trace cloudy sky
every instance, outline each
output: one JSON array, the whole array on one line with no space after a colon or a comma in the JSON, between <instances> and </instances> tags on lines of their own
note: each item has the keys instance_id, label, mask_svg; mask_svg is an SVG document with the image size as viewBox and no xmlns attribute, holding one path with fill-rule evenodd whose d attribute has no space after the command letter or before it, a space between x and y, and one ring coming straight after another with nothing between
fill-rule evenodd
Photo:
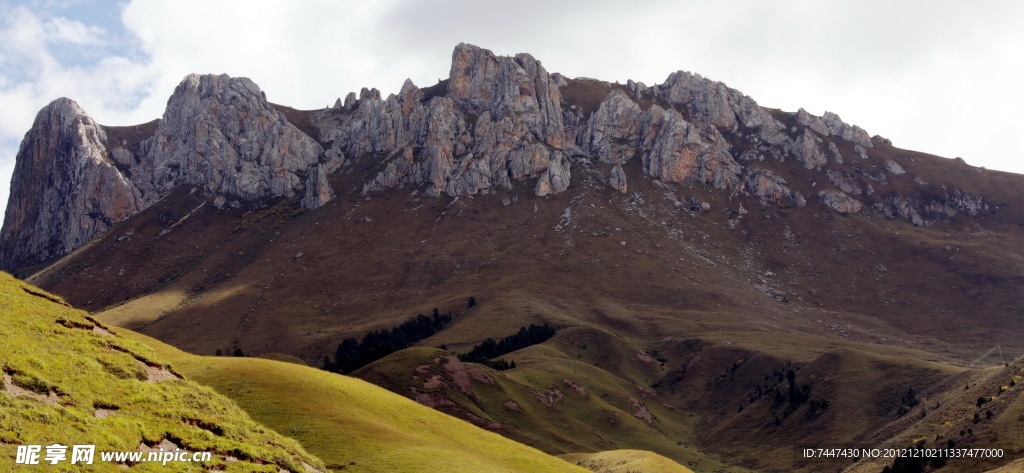
<instances>
[{"instance_id":1,"label":"cloudy sky","mask_svg":"<svg viewBox=\"0 0 1024 473\"><path fill-rule=\"evenodd\" d=\"M961 156L971 164L1024 174L1024 121L1019 118L1024 101L1024 2L1012 1L775 0L687 1L549 1L493 2L473 0L274 1L144 0L0 0L0 210L4 210L17 147L39 109L60 95L74 99L98 122L109 125L137 124L159 117L175 85L188 73L224 73L252 78L273 102L306 109L323 107L364 86L377 87L385 94L397 92L406 77L425 87L447 76L453 46L466 41L502 54L531 53L551 72L625 82L628 78L654 85L676 70L689 70L739 89L765 106L794 111L802 107L815 114L833 110L846 121L893 140L894 145L949 157Z\"/></svg>"}]
</instances>

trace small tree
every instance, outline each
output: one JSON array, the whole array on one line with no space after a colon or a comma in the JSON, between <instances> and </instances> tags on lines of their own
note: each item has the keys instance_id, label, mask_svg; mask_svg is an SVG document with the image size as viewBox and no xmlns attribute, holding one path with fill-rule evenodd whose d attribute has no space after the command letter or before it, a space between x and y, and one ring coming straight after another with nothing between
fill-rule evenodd
<instances>
[{"instance_id":1,"label":"small tree","mask_svg":"<svg viewBox=\"0 0 1024 473\"><path fill-rule=\"evenodd\" d=\"M471 308L475 306L477 302L474 296L470 296L467 301L467 308Z\"/></svg>"}]
</instances>

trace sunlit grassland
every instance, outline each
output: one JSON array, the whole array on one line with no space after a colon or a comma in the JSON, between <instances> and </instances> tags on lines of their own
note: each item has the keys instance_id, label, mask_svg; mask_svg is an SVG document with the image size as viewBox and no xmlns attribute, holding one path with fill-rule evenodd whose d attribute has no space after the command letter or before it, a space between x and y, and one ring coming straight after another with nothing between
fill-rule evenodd
<instances>
[{"instance_id":1,"label":"sunlit grassland","mask_svg":"<svg viewBox=\"0 0 1024 473\"><path fill-rule=\"evenodd\" d=\"M119 330L128 336L154 346L161 355L173 361L177 369L191 379L209 386L233 399L259 421L301 441L306 448L324 460L329 468L360 472L580 472L587 471L539 451L424 406L364 381L294 364L262 359L225 357L201 357L187 354L141 335Z\"/></svg>"},{"instance_id":2,"label":"sunlit grassland","mask_svg":"<svg viewBox=\"0 0 1024 473\"><path fill-rule=\"evenodd\" d=\"M676 463L669 459L648 451L632 450L614 450L588 454L570 454L559 456L567 461L586 467L597 473L693 473L693 471Z\"/></svg>"},{"instance_id":3,"label":"sunlit grassland","mask_svg":"<svg viewBox=\"0 0 1024 473\"><path fill-rule=\"evenodd\" d=\"M133 471L205 471L210 468L228 471L277 472L283 467L293 472L306 471L305 464L321 470L324 465L295 442L257 423L232 402L211 389L174 376L174 370L145 345L105 331L82 312L68 307L59 299L0 272L0 361L5 377L0 402L0 470L12 471L17 445L95 445L97 451L135 451L143 444L152 445L166 439L184 450L213 452L213 460L206 464L192 463L138 464ZM43 464L37 468L47 471L81 471L79 466L67 462L57 465ZM96 460L89 471L122 471L119 465Z\"/></svg>"}]
</instances>

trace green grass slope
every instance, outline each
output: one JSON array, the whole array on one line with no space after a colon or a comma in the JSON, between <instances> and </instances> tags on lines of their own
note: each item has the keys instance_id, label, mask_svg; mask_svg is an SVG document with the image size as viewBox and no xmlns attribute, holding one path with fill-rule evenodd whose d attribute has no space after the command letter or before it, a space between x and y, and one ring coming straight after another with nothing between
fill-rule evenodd
<instances>
[{"instance_id":1,"label":"green grass slope","mask_svg":"<svg viewBox=\"0 0 1024 473\"><path fill-rule=\"evenodd\" d=\"M82 313L66 305L61 299L30 286L4 273L0 273L0 363L4 374L0 396L0 471L14 471L18 445L95 445L97 452L92 466L72 465L69 459L55 465L17 466L20 470L61 471L121 471L125 465L100 461L100 451L138 451L156 446L213 453L210 463L137 463L131 471L172 471L297 472L325 471L321 461L305 452L299 444L257 423L229 399L182 377L144 345L118 336Z\"/></svg>"},{"instance_id":2,"label":"green grass slope","mask_svg":"<svg viewBox=\"0 0 1024 473\"><path fill-rule=\"evenodd\" d=\"M290 363L255 358L205 357L191 355L142 335L119 329L124 334L154 347L160 355L174 362L176 368L189 378L211 387L233 399L257 420L301 441L304 446L324 460L332 470L350 472L538 472L583 472L587 470L429 408L364 381Z\"/></svg>"},{"instance_id":3,"label":"green grass slope","mask_svg":"<svg viewBox=\"0 0 1024 473\"><path fill-rule=\"evenodd\" d=\"M567 461L587 468L597 473L694 473L691 469L682 466L669 459L648 451L634 450L614 450L589 454L568 454L560 457Z\"/></svg>"},{"instance_id":4,"label":"green grass slope","mask_svg":"<svg viewBox=\"0 0 1024 473\"><path fill-rule=\"evenodd\" d=\"M354 372L355 376L487 429L555 455L625 449L652 451L695 469L733 473L746 473L746 469L729 465L717 456L690 446L695 440L694 417L686 415L635 379L653 379L658 363L625 340L595 328L573 327L564 329L550 341L515 352L508 356L516 360L518 368L506 371L497 371L478 364L460 362L457 357L441 349L416 347L394 353ZM620 377L604 368L627 372L629 377Z\"/></svg>"}]
</instances>

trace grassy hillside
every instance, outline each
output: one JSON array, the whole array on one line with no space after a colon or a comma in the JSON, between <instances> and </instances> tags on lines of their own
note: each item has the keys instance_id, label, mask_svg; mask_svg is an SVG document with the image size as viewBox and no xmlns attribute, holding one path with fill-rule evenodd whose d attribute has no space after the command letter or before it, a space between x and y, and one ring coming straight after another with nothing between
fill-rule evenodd
<instances>
[{"instance_id":1,"label":"grassy hillside","mask_svg":"<svg viewBox=\"0 0 1024 473\"><path fill-rule=\"evenodd\" d=\"M693 471L676 463L669 459L647 451L629 450L615 450L589 454L568 454L560 457L577 465L583 466L597 473L693 473Z\"/></svg>"},{"instance_id":2,"label":"grassy hillside","mask_svg":"<svg viewBox=\"0 0 1024 473\"><path fill-rule=\"evenodd\" d=\"M162 356L174 362L176 368L189 378L212 387L235 401L259 421L301 441L305 447L323 459L331 470L350 472L491 472L554 473L587 471L539 451L436 411L364 381L290 363L262 359L223 357L202 357L188 354L139 334L121 330L125 335L150 345Z\"/></svg>"},{"instance_id":3,"label":"grassy hillside","mask_svg":"<svg viewBox=\"0 0 1024 473\"><path fill-rule=\"evenodd\" d=\"M14 471L17 445L96 445L97 454L93 466L81 468L66 461L55 465L45 464L35 467L40 471L123 471L120 464L100 461L99 451L134 451L160 447L213 452L212 461L204 463L171 462L166 465L139 463L131 471L207 471L211 469L237 472L324 471L323 462L305 452L299 444L253 421L240 407L212 390L182 378L166 361L146 346L112 333L80 311L70 308L61 299L26 284L5 273L0 273L0 359L4 379L0 392L0 471Z\"/></svg>"},{"instance_id":4,"label":"grassy hillside","mask_svg":"<svg viewBox=\"0 0 1024 473\"><path fill-rule=\"evenodd\" d=\"M696 436L694 416L686 415L646 386L659 370L656 361L625 340L596 328L573 327L564 329L548 342L513 352L518 368L500 372L474 363L463 363L445 350L421 347L399 351L356 371L353 375L490 430L553 454L629 449L652 451L678 462L705 471L742 473L750 470L730 465L717 456L693 447Z\"/></svg>"},{"instance_id":5,"label":"grassy hillside","mask_svg":"<svg viewBox=\"0 0 1024 473\"><path fill-rule=\"evenodd\" d=\"M593 327L566 327L548 342L505 355L517 362L517 369L498 371L461 361L444 350L420 346L394 353L352 374L508 437L554 454L621 449L640 449L654 452L697 471L768 471L837 472L851 466L851 461L804 461L794 457L795 445L812 446L851 445L902 447L925 438L931 447L952 441L960 447L1005 449L1008 457L981 461L961 459L948 463L946 472L984 471L1007 463L1024 449L1019 433L1022 405L1018 378L1024 359L989 368L967 368L950 364L950 360L926 361L929 354L891 347L870 352L851 342L821 353L798 356L799 362L786 361L798 353L752 351L746 347L689 340L639 343ZM861 461L857 472L881 471L886 463ZM980 396L992 397L983 407L974 405Z\"/></svg>"}]
</instances>

